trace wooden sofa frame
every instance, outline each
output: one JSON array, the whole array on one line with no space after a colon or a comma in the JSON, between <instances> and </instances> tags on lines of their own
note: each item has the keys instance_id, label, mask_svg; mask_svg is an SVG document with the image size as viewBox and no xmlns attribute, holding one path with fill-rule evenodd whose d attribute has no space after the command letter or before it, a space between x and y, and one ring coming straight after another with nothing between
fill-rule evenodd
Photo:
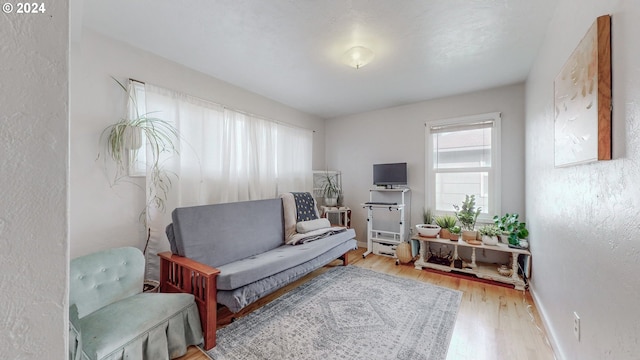
<instances>
[{"instance_id":1,"label":"wooden sofa frame","mask_svg":"<svg viewBox=\"0 0 640 360\"><path fill-rule=\"evenodd\" d=\"M158 254L160 258L160 291L164 293L189 293L194 295L199 312L204 340L204 349L209 350L216 346L217 314L217 277L221 270L166 251ZM348 252L338 258L343 261L344 266L348 265Z\"/></svg>"}]
</instances>

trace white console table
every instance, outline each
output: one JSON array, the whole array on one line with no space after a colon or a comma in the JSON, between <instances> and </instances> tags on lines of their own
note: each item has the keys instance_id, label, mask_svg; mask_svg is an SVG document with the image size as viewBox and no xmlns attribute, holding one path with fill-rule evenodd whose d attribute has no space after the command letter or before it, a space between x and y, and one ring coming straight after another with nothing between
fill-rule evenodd
<instances>
[{"instance_id":1,"label":"white console table","mask_svg":"<svg viewBox=\"0 0 640 360\"><path fill-rule=\"evenodd\" d=\"M342 226L350 229L351 223L351 209L348 207L337 207L321 206L321 217L329 219L332 225Z\"/></svg>"},{"instance_id":2,"label":"white console table","mask_svg":"<svg viewBox=\"0 0 640 360\"><path fill-rule=\"evenodd\" d=\"M525 255L524 267L523 272L526 274L527 280L530 276L530 269L531 253L525 249L510 248L507 244L500 243L494 246L484 245L471 245L461 240L453 241L446 239L421 237L423 236L415 235L411 238L421 242L419 257L414 264L416 269L429 268L447 272L453 271L475 275L480 278L514 285L515 289L520 290L524 290L526 285L525 281L518 273L518 257L520 254ZM429 257L428 250L430 244L439 244L453 246L454 250L453 259L458 259L458 247L465 247L471 248L471 263L467 265L471 268L455 268L452 261L451 265L449 266L428 262ZM498 273L496 264L483 263L476 261L476 249L502 252L511 254L511 266L512 272L511 276L504 276Z\"/></svg>"}]
</instances>

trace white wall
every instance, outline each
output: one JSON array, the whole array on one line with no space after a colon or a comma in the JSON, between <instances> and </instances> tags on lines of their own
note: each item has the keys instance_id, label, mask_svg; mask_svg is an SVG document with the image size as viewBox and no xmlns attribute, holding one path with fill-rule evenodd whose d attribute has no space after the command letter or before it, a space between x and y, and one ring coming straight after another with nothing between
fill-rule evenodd
<instances>
[{"instance_id":1,"label":"white wall","mask_svg":"<svg viewBox=\"0 0 640 360\"><path fill-rule=\"evenodd\" d=\"M411 220L412 225L421 223L425 200L425 123L434 120L493 112L502 112L502 181L503 187L502 212L518 212L524 218L524 84L518 84L504 87L390 108L328 120L326 126L326 156L328 169L341 170L346 205L352 208L352 222L360 242L366 242L366 211L358 205L369 200L369 190L372 186L372 167L373 163L408 162L408 186L412 189Z\"/></svg>"},{"instance_id":2,"label":"white wall","mask_svg":"<svg viewBox=\"0 0 640 360\"><path fill-rule=\"evenodd\" d=\"M45 2L45 14L15 14L0 13L0 104L0 250L0 357L16 359L63 359L67 357L68 264L69 260L67 199L68 161L68 3L64 1Z\"/></svg>"},{"instance_id":3,"label":"white wall","mask_svg":"<svg viewBox=\"0 0 640 360\"><path fill-rule=\"evenodd\" d=\"M533 261L532 291L545 321L558 355L563 359L638 359L640 355L640 309L637 304L640 299L640 190L638 183L640 172L640 45L637 38L640 33L640 3L636 0L561 0L526 85L526 203ZM613 161L554 169L554 153L553 80L597 16L612 14L613 88ZM581 340L574 339L572 314L575 310L581 316Z\"/></svg>"},{"instance_id":4,"label":"white wall","mask_svg":"<svg viewBox=\"0 0 640 360\"><path fill-rule=\"evenodd\" d=\"M142 247L146 236L138 217L144 206L144 194L141 179L131 179L131 183L123 183L111 188L105 174L105 163L100 159L96 162L96 156L99 151L98 140L103 129L123 115L125 98L122 91L109 76L113 76L122 81L131 78L172 89L272 119L314 130L313 168L324 166L324 120L303 113L278 103L151 54L110 39L84 28L78 40L72 43L70 75L71 103L71 174L70 230L72 258L102 249L126 245Z\"/></svg>"}]
</instances>

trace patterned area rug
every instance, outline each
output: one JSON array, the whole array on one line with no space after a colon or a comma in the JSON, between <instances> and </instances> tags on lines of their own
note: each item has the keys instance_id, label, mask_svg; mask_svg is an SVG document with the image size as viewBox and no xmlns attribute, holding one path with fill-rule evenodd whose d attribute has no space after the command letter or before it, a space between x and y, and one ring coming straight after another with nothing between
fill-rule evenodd
<instances>
[{"instance_id":1,"label":"patterned area rug","mask_svg":"<svg viewBox=\"0 0 640 360\"><path fill-rule=\"evenodd\" d=\"M320 360L339 359L404 359L408 360L429 359L445 359L461 299L461 292L352 266L333 268L217 332L217 346L207 353L215 360L253 360L316 359Z\"/></svg>"}]
</instances>

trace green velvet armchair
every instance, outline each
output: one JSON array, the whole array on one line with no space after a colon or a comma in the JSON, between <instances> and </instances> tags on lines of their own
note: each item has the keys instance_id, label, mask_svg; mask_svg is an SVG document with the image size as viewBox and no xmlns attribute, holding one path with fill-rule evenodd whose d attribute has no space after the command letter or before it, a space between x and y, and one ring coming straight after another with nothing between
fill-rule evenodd
<instances>
[{"instance_id":1,"label":"green velvet armchair","mask_svg":"<svg viewBox=\"0 0 640 360\"><path fill-rule=\"evenodd\" d=\"M70 324L69 329L70 359L93 360L148 359L158 360L171 359L184 355L188 346L202 343L203 339L198 310L192 294L143 293L144 258L141 250L130 247L107 250L73 259L70 266Z\"/></svg>"}]
</instances>

